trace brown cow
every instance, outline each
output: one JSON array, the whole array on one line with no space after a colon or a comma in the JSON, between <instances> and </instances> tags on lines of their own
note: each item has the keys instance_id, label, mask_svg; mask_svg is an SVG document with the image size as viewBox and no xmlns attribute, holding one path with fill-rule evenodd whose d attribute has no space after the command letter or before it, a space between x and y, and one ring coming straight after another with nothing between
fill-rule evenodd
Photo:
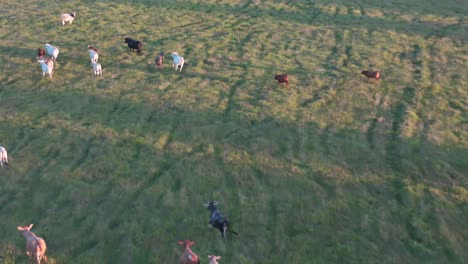
<instances>
[{"instance_id":1,"label":"brown cow","mask_svg":"<svg viewBox=\"0 0 468 264\"><path fill-rule=\"evenodd\" d=\"M162 68L163 64L164 57L164 53L162 52L160 53L159 53L155 59L155 65L159 67L160 68Z\"/></svg>"},{"instance_id":2,"label":"brown cow","mask_svg":"<svg viewBox=\"0 0 468 264\"><path fill-rule=\"evenodd\" d=\"M375 71L365 70L366 71L362 71L361 74L365 75L368 79L369 81L372 78L377 80L377 82L380 82L381 74L379 71Z\"/></svg>"},{"instance_id":3,"label":"brown cow","mask_svg":"<svg viewBox=\"0 0 468 264\"><path fill-rule=\"evenodd\" d=\"M278 84L284 85L285 82L288 87L289 82L288 77L288 75L286 74L278 74L280 75L275 75L274 79L278 81Z\"/></svg>"},{"instance_id":4,"label":"brown cow","mask_svg":"<svg viewBox=\"0 0 468 264\"><path fill-rule=\"evenodd\" d=\"M45 261L47 261L47 257L45 256L46 246L45 240L37 236L32 232L29 230L32 228L33 224L28 225L30 226L18 226L17 228L23 235L26 239L26 253L32 260L36 262L36 264L40 264L41 260L44 258Z\"/></svg>"},{"instance_id":5,"label":"brown cow","mask_svg":"<svg viewBox=\"0 0 468 264\"><path fill-rule=\"evenodd\" d=\"M178 244L182 245L184 249L183 253L180 258L180 264L200 264L200 260L198 256L190 249L190 245L191 246L195 244L195 242L187 240L183 241L179 241Z\"/></svg>"},{"instance_id":6,"label":"brown cow","mask_svg":"<svg viewBox=\"0 0 468 264\"><path fill-rule=\"evenodd\" d=\"M46 52L45 49L41 48L38 48L38 52L37 59L43 58L44 57Z\"/></svg>"}]
</instances>

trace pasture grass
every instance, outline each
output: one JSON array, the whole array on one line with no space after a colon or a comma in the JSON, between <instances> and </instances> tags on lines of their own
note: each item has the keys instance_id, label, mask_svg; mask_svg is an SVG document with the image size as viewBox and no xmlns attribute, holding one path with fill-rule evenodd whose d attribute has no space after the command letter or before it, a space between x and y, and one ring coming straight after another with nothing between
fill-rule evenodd
<instances>
[{"instance_id":1,"label":"pasture grass","mask_svg":"<svg viewBox=\"0 0 468 264\"><path fill-rule=\"evenodd\" d=\"M0 263L27 263L24 240L15 226L34 223L33 232L47 240L49 263L176 263L181 253L177 240L189 239L197 242L193 248L205 264L207 254L222 255L221 263L462 263L468 258L467 251L467 100L467 6L456 1L430 2L417 0L373 2L369 1L180 1L19 1L5 0L0 3L0 69L0 144L9 150L10 167L0 170ZM220 209L229 216L238 235L229 234L226 247L217 231L207 230L208 211L201 205L212 198L221 201ZM35 60L36 50L47 42L60 49L53 80L41 76L40 67ZM99 60L104 70L104 77L93 77L86 45L93 44L101 51ZM182 72L173 72L169 54L175 50L189 62ZM143 55L129 52L123 40L127 36L143 42ZM359 74L364 68L383 71L380 84ZM60 13L77 11L73 25L60 26ZM290 87L278 86L272 76L284 72L290 75ZM154 68L154 57L162 51L166 54L164 69Z\"/></svg>"}]
</instances>

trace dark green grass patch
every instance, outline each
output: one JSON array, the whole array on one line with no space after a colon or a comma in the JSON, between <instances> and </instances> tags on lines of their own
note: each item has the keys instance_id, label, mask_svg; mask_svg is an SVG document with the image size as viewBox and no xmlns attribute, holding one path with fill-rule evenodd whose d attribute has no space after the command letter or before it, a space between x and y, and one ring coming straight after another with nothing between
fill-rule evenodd
<instances>
[{"instance_id":1,"label":"dark green grass patch","mask_svg":"<svg viewBox=\"0 0 468 264\"><path fill-rule=\"evenodd\" d=\"M435 3L428 10L426 1L371 2L365 1L103 1L68 2L58 1L6 1L0 3L0 70L0 144L9 150L10 167L0 170L0 263L27 263L24 240L15 226L34 223L33 232L47 240L49 263L177 263L181 250L177 240L195 240L194 250L206 263L208 254L222 255L221 263L462 263L467 257L467 146L466 38L465 7L454 1ZM220 209L229 216L238 235L229 233L225 247L218 231L207 229L209 212L202 204L212 198L221 201ZM42 76L35 52L47 42L60 48L53 79ZM104 69L104 77L94 77L86 49L91 43L101 50L99 61ZM173 71L170 53L176 51L188 61L182 72ZM143 54L131 53L123 40L127 36L143 42ZM367 80L360 72L368 69L382 71L382 81ZM60 25L60 13L77 11L73 25ZM290 76L290 86L279 86L273 76L284 72ZM153 59L160 51L166 54L164 68L155 68Z\"/></svg>"}]
</instances>

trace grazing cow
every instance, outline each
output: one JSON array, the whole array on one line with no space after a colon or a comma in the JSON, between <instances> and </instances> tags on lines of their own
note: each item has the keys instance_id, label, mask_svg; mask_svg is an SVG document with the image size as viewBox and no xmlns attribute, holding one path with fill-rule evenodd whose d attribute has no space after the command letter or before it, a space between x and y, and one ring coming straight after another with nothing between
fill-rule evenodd
<instances>
[{"instance_id":1,"label":"grazing cow","mask_svg":"<svg viewBox=\"0 0 468 264\"><path fill-rule=\"evenodd\" d=\"M55 47L47 43L46 42L45 47L46 53L51 56L54 61L56 61L58 56L59 52L58 48Z\"/></svg>"},{"instance_id":2,"label":"grazing cow","mask_svg":"<svg viewBox=\"0 0 468 264\"><path fill-rule=\"evenodd\" d=\"M190 249L190 245L191 246L195 244L195 242L187 240L183 241L180 241L177 243L183 246L183 252L180 258L180 264L200 264L200 260L198 256Z\"/></svg>"},{"instance_id":3,"label":"grazing cow","mask_svg":"<svg viewBox=\"0 0 468 264\"><path fill-rule=\"evenodd\" d=\"M278 84L284 85L285 82L288 87L289 82L288 77L288 75L286 74L278 74L280 75L275 75L274 79L278 81Z\"/></svg>"},{"instance_id":4,"label":"grazing cow","mask_svg":"<svg viewBox=\"0 0 468 264\"><path fill-rule=\"evenodd\" d=\"M130 51L137 50L137 53L141 53L142 51L142 43L139 41L137 41L127 37L126 39L125 37L125 44L126 42L128 46Z\"/></svg>"},{"instance_id":5,"label":"grazing cow","mask_svg":"<svg viewBox=\"0 0 468 264\"><path fill-rule=\"evenodd\" d=\"M97 76L102 76L102 69L101 64L97 63L92 63L93 71L96 77Z\"/></svg>"},{"instance_id":6,"label":"grazing cow","mask_svg":"<svg viewBox=\"0 0 468 264\"><path fill-rule=\"evenodd\" d=\"M44 57L46 53L45 49L41 48L38 48L37 54L38 52L37 59L43 58Z\"/></svg>"},{"instance_id":7,"label":"grazing cow","mask_svg":"<svg viewBox=\"0 0 468 264\"><path fill-rule=\"evenodd\" d=\"M45 76L47 72L50 78L52 78L54 65L54 64L51 58L45 59L43 58L38 60L39 64L40 63L42 70L42 75Z\"/></svg>"},{"instance_id":8,"label":"grazing cow","mask_svg":"<svg viewBox=\"0 0 468 264\"><path fill-rule=\"evenodd\" d=\"M76 16L76 12L72 12L74 13L70 13L62 14L61 17L61 21L62 25L66 25L65 24L67 21L71 25Z\"/></svg>"},{"instance_id":9,"label":"grazing cow","mask_svg":"<svg viewBox=\"0 0 468 264\"><path fill-rule=\"evenodd\" d=\"M183 57L179 56L177 52L172 52L171 56L173 59L173 66L176 72L179 66L180 66L180 70L181 72L184 65L185 61Z\"/></svg>"},{"instance_id":10,"label":"grazing cow","mask_svg":"<svg viewBox=\"0 0 468 264\"><path fill-rule=\"evenodd\" d=\"M212 227L216 228L220 231L224 241L225 244L226 242L226 232L227 232L230 225L230 223L228 219L223 213L219 211L216 207L220 203L217 201L211 201L204 204L210 212L210 218L209 225L210 229ZM238 233L231 230L228 230L234 234Z\"/></svg>"},{"instance_id":11,"label":"grazing cow","mask_svg":"<svg viewBox=\"0 0 468 264\"><path fill-rule=\"evenodd\" d=\"M362 71L361 74L362 74L368 78L369 81L372 78L377 80L377 82L380 82L381 74L379 71L375 71L365 70L366 71Z\"/></svg>"},{"instance_id":12,"label":"grazing cow","mask_svg":"<svg viewBox=\"0 0 468 264\"><path fill-rule=\"evenodd\" d=\"M163 65L164 55L164 53L162 52L158 54L155 59L155 65L159 67L160 69Z\"/></svg>"},{"instance_id":13,"label":"grazing cow","mask_svg":"<svg viewBox=\"0 0 468 264\"><path fill-rule=\"evenodd\" d=\"M45 261L47 261L47 257L45 256L46 246L45 240L37 236L32 232L29 230L33 227L33 223L28 226L18 226L17 228L22 234L26 239L26 252L27 256L31 258L36 264L40 264L41 260L44 258Z\"/></svg>"},{"instance_id":14,"label":"grazing cow","mask_svg":"<svg viewBox=\"0 0 468 264\"><path fill-rule=\"evenodd\" d=\"M3 169L4 163L7 167L8 165L8 155L6 149L2 146L0 146L0 165Z\"/></svg>"},{"instance_id":15,"label":"grazing cow","mask_svg":"<svg viewBox=\"0 0 468 264\"><path fill-rule=\"evenodd\" d=\"M217 260L222 258L221 257L221 256L208 255L209 260L210 260L209 264L219 264Z\"/></svg>"},{"instance_id":16,"label":"grazing cow","mask_svg":"<svg viewBox=\"0 0 468 264\"><path fill-rule=\"evenodd\" d=\"M98 61L99 56L97 52L95 50L91 49L88 50L91 62L91 66L93 63L97 63Z\"/></svg>"}]
</instances>

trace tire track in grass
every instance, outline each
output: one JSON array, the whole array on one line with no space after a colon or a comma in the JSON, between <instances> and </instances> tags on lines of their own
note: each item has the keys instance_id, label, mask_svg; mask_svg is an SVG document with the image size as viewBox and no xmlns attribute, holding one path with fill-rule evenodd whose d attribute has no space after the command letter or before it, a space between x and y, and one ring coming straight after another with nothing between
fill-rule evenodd
<instances>
[{"instance_id":1,"label":"tire track in grass","mask_svg":"<svg viewBox=\"0 0 468 264\"><path fill-rule=\"evenodd\" d=\"M418 92L424 84L423 75L426 70L424 66L423 59L421 58L424 52L422 47L417 44L415 44L409 58L413 69L413 85L405 87L402 92L398 102L393 109L393 119L392 128L389 141L386 147L387 153L387 159L391 167L398 172L403 172L403 165L402 161L405 157L403 151L404 145L400 138L404 135L405 130L410 123L408 119L407 114L412 107L416 105L420 99L420 95Z\"/></svg>"},{"instance_id":2,"label":"tire track in grass","mask_svg":"<svg viewBox=\"0 0 468 264\"><path fill-rule=\"evenodd\" d=\"M76 162L71 166L70 171L73 172L84 163L89 155L90 151L93 146L96 139L94 136L88 140L87 141L84 145L85 145L85 147L83 151L81 156L77 159L76 158Z\"/></svg>"},{"instance_id":3,"label":"tire track in grass","mask_svg":"<svg viewBox=\"0 0 468 264\"><path fill-rule=\"evenodd\" d=\"M237 91L238 87L246 82L245 78L240 77L241 79L234 83L230 88L227 101L228 100L226 109L223 114L223 118L224 122L228 122L232 111L235 106L235 100L234 98ZM246 74L245 72L244 77Z\"/></svg>"},{"instance_id":4,"label":"tire track in grass","mask_svg":"<svg viewBox=\"0 0 468 264\"><path fill-rule=\"evenodd\" d=\"M392 169L393 169L397 172L403 172L403 166L402 161L403 157L401 151L402 143L400 139L405 120L405 116L408 108L415 96L415 92L414 88L410 87L406 87L403 91L399 101L393 109L393 119L389 142L386 147L387 155L387 159Z\"/></svg>"},{"instance_id":5,"label":"tire track in grass","mask_svg":"<svg viewBox=\"0 0 468 264\"><path fill-rule=\"evenodd\" d=\"M383 90L383 94L381 95L378 94L376 99L374 103L377 109L377 115L371 119L369 126L366 131L365 133L367 142L368 142L369 147L371 150L375 150L376 146L374 142L375 136L375 130L377 129L378 125L383 119L379 116L378 115L379 112L383 112L383 106L385 102L388 95L388 92L387 85L383 85L384 89Z\"/></svg>"}]
</instances>

